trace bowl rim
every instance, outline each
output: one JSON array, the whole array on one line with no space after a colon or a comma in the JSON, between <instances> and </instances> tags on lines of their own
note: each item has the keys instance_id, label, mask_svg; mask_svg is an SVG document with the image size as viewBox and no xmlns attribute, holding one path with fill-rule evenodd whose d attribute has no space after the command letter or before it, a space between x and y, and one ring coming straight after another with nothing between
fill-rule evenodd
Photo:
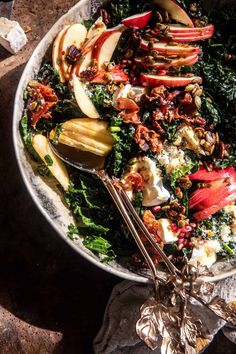
<instances>
[{"instance_id":1,"label":"bowl rim","mask_svg":"<svg viewBox=\"0 0 236 354\"><path fill-rule=\"evenodd\" d=\"M25 87L25 77L35 60L35 54L41 56L42 48L45 41L48 41L50 47L51 42L50 37L56 38L55 37L61 24L65 23L67 19L69 19L74 12L82 7L91 5L90 0L81 0L68 10L69 11L60 17L43 37L33 51L30 58L26 64L19 81L15 95L14 104L12 126L12 136L15 155L22 179L32 199L39 210L44 217L60 237L78 253L83 257L94 265L109 273L124 279L141 283L149 283L151 279L135 273L128 269L127 273L113 267L112 265L103 263L98 259L87 253L74 242L69 239L58 227L44 207L38 202L38 198L25 172L25 169L21 160L20 151L17 143L20 134L19 129L19 106L18 102L23 102L22 93ZM210 278L203 278L214 282L221 280L236 274L236 267L227 271L217 274ZM20 138L21 142L22 150L26 150L22 141Z\"/></svg>"}]
</instances>

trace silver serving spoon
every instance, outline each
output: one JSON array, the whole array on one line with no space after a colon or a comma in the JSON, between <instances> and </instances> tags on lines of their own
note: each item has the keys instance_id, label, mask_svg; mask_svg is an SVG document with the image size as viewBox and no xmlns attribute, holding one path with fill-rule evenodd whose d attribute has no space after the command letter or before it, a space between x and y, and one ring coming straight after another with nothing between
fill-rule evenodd
<instances>
[{"instance_id":1,"label":"silver serving spoon","mask_svg":"<svg viewBox=\"0 0 236 354\"><path fill-rule=\"evenodd\" d=\"M201 320L197 328L194 318L189 317L188 308L189 298L193 298L212 311L215 315L233 325L236 325L236 311L230 308L224 300L216 297L208 303L204 299L205 294L204 290L213 291L213 284L202 283L198 288L194 289L194 285L198 277L198 270L187 263L181 271L174 266L160 247L154 240L134 208L123 188L119 180L112 179L103 169L103 161L98 157L92 154L92 159L87 159L88 155L81 153L82 161L74 161L66 154L61 152L58 145L54 145L49 141L50 145L56 156L67 164L81 171L92 174L100 179L111 196L128 228L135 240L139 248L151 271L155 294L154 298L150 297L141 308L141 316L136 325L136 332L149 348L156 349L159 342L159 338L164 335L159 329L158 320L162 321L163 327L169 328L170 322L172 325L171 330L168 334L168 342L174 344L171 349L177 348L176 351L171 350L171 354L178 353L178 340L184 348L189 344L194 351L195 340L183 335L189 331L189 325L191 325L193 337L202 336ZM169 274L162 273L158 272L136 229L136 224L143 234L162 259L168 268ZM163 352L166 345L163 339L161 347ZM174 297L178 300L174 306L173 300ZM77 150L76 159L80 155ZM160 292L160 285L162 285L162 289ZM169 354L170 351L164 351ZM147 334L147 327L149 330Z\"/></svg>"},{"instance_id":2,"label":"silver serving spoon","mask_svg":"<svg viewBox=\"0 0 236 354\"><path fill-rule=\"evenodd\" d=\"M166 279L165 275L158 273L156 267L153 262L141 239L131 218L131 216L146 238L160 257L161 257L168 268L171 274L176 275L179 271L171 262L161 248L155 241L140 218L118 180L110 178L108 174L102 169L103 163L100 157L90 153L81 152L81 160L80 157L79 150L77 150L76 159L72 160L70 156L71 151L66 151L65 146L60 144L55 145L49 140L50 145L55 155L67 164L83 172L92 174L100 179L112 198L118 209L130 232L134 238L151 271L156 295L157 293L157 286L158 280L164 281Z\"/></svg>"}]
</instances>

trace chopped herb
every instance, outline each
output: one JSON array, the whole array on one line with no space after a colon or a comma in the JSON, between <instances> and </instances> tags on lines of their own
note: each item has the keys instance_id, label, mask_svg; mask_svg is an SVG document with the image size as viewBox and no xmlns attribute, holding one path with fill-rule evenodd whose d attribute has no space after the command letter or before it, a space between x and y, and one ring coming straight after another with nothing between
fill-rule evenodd
<instances>
[{"instance_id":1,"label":"chopped herb","mask_svg":"<svg viewBox=\"0 0 236 354\"><path fill-rule=\"evenodd\" d=\"M50 171L46 165L42 164L43 165L40 165L37 167L37 171L40 175L44 177L47 176L45 177L50 177L51 175Z\"/></svg>"},{"instance_id":2,"label":"chopped herb","mask_svg":"<svg viewBox=\"0 0 236 354\"><path fill-rule=\"evenodd\" d=\"M72 240L76 239L75 238L74 234L75 235L78 234L78 229L74 224L70 224L68 227L67 237Z\"/></svg>"},{"instance_id":3,"label":"chopped herb","mask_svg":"<svg viewBox=\"0 0 236 354\"><path fill-rule=\"evenodd\" d=\"M228 254L232 256L232 255L236 255L233 249L228 246L230 245L228 245L224 242L222 242L222 245L224 249Z\"/></svg>"},{"instance_id":4,"label":"chopped herb","mask_svg":"<svg viewBox=\"0 0 236 354\"><path fill-rule=\"evenodd\" d=\"M83 24L86 28L88 31L90 29L94 22L94 20L92 19L85 19L87 20L83 20Z\"/></svg>"},{"instance_id":5,"label":"chopped herb","mask_svg":"<svg viewBox=\"0 0 236 354\"><path fill-rule=\"evenodd\" d=\"M48 154L44 156L44 160L45 160L48 166L52 166L53 165L53 161L50 155Z\"/></svg>"},{"instance_id":6,"label":"chopped herb","mask_svg":"<svg viewBox=\"0 0 236 354\"><path fill-rule=\"evenodd\" d=\"M57 144L59 139L59 137L62 131L62 123L59 124L58 123L55 129L55 132L52 143L55 144Z\"/></svg>"}]
</instances>

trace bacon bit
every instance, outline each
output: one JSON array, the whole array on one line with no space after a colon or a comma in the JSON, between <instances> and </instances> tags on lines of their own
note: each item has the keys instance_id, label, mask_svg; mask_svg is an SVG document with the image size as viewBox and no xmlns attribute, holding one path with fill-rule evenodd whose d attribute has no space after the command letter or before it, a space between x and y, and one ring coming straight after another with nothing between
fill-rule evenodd
<instances>
[{"instance_id":1,"label":"bacon bit","mask_svg":"<svg viewBox=\"0 0 236 354\"><path fill-rule=\"evenodd\" d=\"M142 191L145 185L145 183L144 179L141 174L137 172L132 172L134 173L129 173L129 174L125 176L124 180L125 188L127 189L131 189L135 191L136 192Z\"/></svg>"},{"instance_id":2,"label":"bacon bit","mask_svg":"<svg viewBox=\"0 0 236 354\"><path fill-rule=\"evenodd\" d=\"M105 69L100 69L94 76L91 80L87 80L93 83L104 83L104 84L110 81L117 82L127 82L128 80L128 75L122 70L120 68L117 64L112 71L109 71Z\"/></svg>"},{"instance_id":3,"label":"bacon bit","mask_svg":"<svg viewBox=\"0 0 236 354\"><path fill-rule=\"evenodd\" d=\"M120 111L121 111L120 116L123 120L125 123L129 123L137 125L137 124L141 124L141 122L138 113L140 109L138 105L131 99L125 98L118 98L116 102L115 103L114 108Z\"/></svg>"},{"instance_id":4,"label":"bacon bit","mask_svg":"<svg viewBox=\"0 0 236 354\"><path fill-rule=\"evenodd\" d=\"M144 223L146 227L155 240L160 246L163 250L164 245L163 241L161 239L158 234L159 227L159 223L158 221L150 210L145 210L142 216ZM162 259L158 257L156 252L150 244L146 239L144 235L140 234L140 236L150 255L152 258L153 256L159 261L163 260Z\"/></svg>"},{"instance_id":5,"label":"bacon bit","mask_svg":"<svg viewBox=\"0 0 236 354\"><path fill-rule=\"evenodd\" d=\"M160 140L159 141L159 136L154 130L150 130L142 125L140 123L136 129L135 140L141 149L141 150L146 151L149 149L153 152L158 153L160 153L162 150L162 144Z\"/></svg>"},{"instance_id":6,"label":"bacon bit","mask_svg":"<svg viewBox=\"0 0 236 354\"><path fill-rule=\"evenodd\" d=\"M221 141L218 143L217 151L216 152L216 156L222 159L224 159L224 158L229 156L229 154L227 150L227 148L230 146L225 144Z\"/></svg>"},{"instance_id":7,"label":"bacon bit","mask_svg":"<svg viewBox=\"0 0 236 354\"><path fill-rule=\"evenodd\" d=\"M58 98L54 90L51 88L40 83L36 81L33 80L29 82L28 89L30 97L27 103L27 107L30 114L31 124L34 127L41 118L50 119L51 117L50 109L58 102Z\"/></svg>"}]
</instances>

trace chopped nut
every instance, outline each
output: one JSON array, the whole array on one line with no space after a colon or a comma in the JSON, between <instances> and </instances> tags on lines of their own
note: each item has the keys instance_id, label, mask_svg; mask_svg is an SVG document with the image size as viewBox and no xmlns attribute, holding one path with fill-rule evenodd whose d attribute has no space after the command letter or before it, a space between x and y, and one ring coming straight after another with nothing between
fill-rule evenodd
<instances>
[{"instance_id":1,"label":"chopped nut","mask_svg":"<svg viewBox=\"0 0 236 354\"><path fill-rule=\"evenodd\" d=\"M190 84L186 86L185 89L186 92L190 92L194 89L195 85L194 84Z\"/></svg>"},{"instance_id":2,"label":"chopped nut","mask_svg":"<svg viewBox=\"0 0 236 354\"><path fill-rule=\"evenodd\" d=\"M133 56L133 50L132 49L128 49L125 54L125 58L129 59L130 58Z\"/></svg>"},{"instance_id":3,"label":"chopped nut","mask_svg":"<svg viewBox=\"0 0 236 354\"><path fill-rule=\"evenodd\" d=\"M200 109L201 105L201 98L199 96L195 96L194 100L195 106L196 104L197 109Z\"/></svg>"},{"instance_id":4,"label":"chopped nut","mask_svg":"<svg viewBox=\"0 0 236 354\"><path fill-rule=\"evenodd\" d=\"M175 191L176 197L177 195L177 198L181 200L183 197L183 193L180 188L181 187L176 187Z\"/></svg>"}]
</instances>

